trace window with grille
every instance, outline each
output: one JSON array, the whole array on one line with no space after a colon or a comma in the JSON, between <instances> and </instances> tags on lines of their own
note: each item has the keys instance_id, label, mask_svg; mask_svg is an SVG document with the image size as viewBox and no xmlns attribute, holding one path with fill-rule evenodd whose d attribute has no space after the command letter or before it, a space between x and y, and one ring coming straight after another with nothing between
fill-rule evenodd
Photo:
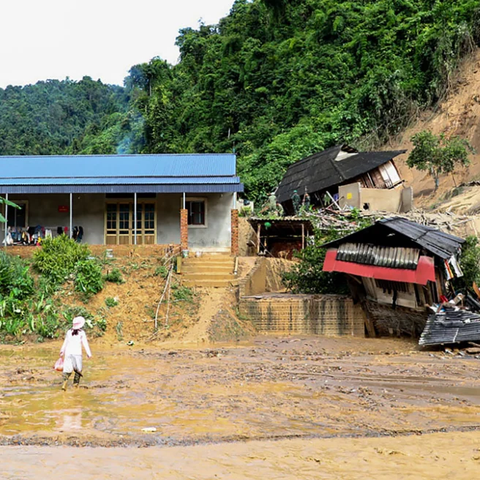
<instances>
[{"instance_id":1,"label":"window with grille","mask_svg":"<svg viewBox=\"0 0 480 480\"><path fill-rule=\"evenodd\" d=\"M205 200L186 200L185 206L188 211L188 225L199 226L206 226L206 215Z\"/></svg>"}]
</instances>

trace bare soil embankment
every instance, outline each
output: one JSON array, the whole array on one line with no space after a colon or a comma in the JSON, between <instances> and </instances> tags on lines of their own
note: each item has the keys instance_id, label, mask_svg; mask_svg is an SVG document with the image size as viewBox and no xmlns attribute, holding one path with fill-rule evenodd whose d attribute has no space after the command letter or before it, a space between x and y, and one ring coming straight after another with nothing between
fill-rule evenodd
<instances>
[{"instance_id":1,"label":"bare soil embankment","mask_svg":"<svg viewBox=\"0 0 480 480\"><path fill-rule=\"evenodd\" d=\"M417 206L424 207L439 206L442 201L449 198L453 189L462 183L476 179L480 179L480 50L477 50L463 61L453 85L446 98L433 109L422 113L417 121L410 127L405 130L401 136L385 146L385 149L407 149L407 153L395 159L406 184L413 187ZM472 162L468 168L459 168L454 175L442 176L438 191L434 192L434 183L432 177L426 172L421 172L408 168L405 163L409 152L413 148L410 137L423 130L429 130L436 134L443 133L447 136L457 135L470 141L477 153L471 156ZM476 192L474 196L469 189L464 198L461 193L455 197L454 204L441 206L445 209L451 207L453 212L459 210L463 214L473 207L480 208L480 195ZM475 192L480 191L477 186Z\"/></svg>"}]
</instances>

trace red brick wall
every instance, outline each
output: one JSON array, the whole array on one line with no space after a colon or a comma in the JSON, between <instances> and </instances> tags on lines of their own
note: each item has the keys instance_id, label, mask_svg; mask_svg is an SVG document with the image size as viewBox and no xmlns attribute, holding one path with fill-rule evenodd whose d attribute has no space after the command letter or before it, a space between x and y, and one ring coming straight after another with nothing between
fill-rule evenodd
<instances>
[{"instance_id":1,"label":"red brick wall","mask_svg":"<svg viewBox=\"0 0 480 480\"><path fill-rule=\"evenodd\" d=\"M239 228L238 209L232 209L231 212L231 254L238 257L239 251Z\"/></svg>"},{"instance_id":2,"label":"red brick wall","mask_svg":"<svg viewBox=\"0 0 480 480\"><path fill-rule=\"evenodd\" d=\"M180 212L180 236L181 250L188 250L188 210L186 209L181 209Z\"/></svg>"}]
</instances>

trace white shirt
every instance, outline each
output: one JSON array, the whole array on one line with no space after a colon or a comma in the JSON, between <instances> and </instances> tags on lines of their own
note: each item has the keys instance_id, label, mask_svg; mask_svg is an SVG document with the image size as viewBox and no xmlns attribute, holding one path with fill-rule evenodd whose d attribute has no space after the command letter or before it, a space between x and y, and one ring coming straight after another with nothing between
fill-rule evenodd
<instances>
[{"instance_id":1,"label":"white shirt","mask_svg":"<svg viewBox=\"0 0 480 480\"><path fill-rule=\"evenodd\" d=\"M66 358L69 355L82 355L82 344L84 348L89 358L92 356L87 339L85 332L82 329L76 336L72 335L73 329L71 329L67 332L65 340L60 352L65 355Z\"/></svg>"}]
</instances>

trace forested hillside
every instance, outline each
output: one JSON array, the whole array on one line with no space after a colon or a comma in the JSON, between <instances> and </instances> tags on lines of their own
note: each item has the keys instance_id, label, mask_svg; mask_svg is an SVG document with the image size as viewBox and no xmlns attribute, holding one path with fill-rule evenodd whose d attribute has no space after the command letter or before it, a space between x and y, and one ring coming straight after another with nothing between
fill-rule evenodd
<instances>
[{"instance_id":1,"label":"forested hillside","mask_svg":"<svg viewBox=\"0 0 480 480\"><path fill-rule=\"evenodd\" d=\"M447 91L459 59L478 44L480 36L480 8L478 0L236 0L230 14L215 26L201 25L197 30L188 28L180 31L177 41L180 51L180 62L173 67L159 58L132 67L123 89L105 86L90 80L78 83L46 82L29 88L57 88L59 98L51 104L39 101L33 109L23 89L0 90L0 153L111 153L127 151L138 152L237 152L239 171L249 196L257 199L265 196L276 184L289 164L309 154L343 141L365 148L380 145L385 139L401 130L418 110L434 103ZM28 97L38 99L40 89ZM92 102L91 91L99 98Z\"/></svg>"},{"instance_id":2,"label":"forested hillside","mask_svg":"<svg viewBox=\"0 0 480 480\"><path fill-rule=\"evenodd\" d=\"M89 77L85 77L79 82L67 80L62 81L52 80L22 87L9 86L5 89L0 89L0 155L33 155L91 153L116 153L123 148L127 148L132 138L132 113L128 114L128 97L122 87L104 85L99 81L94 81Z\"/></svg>"},{"instance_id":3,"label":"forested hillside","mask_svg":"<svg viewBox=\"0 0 480 480\"><path fill-rule=\"evenodd\" d=\"M372 145L399 131L418 108L431 104L445 92L460 57L474 47L479 38L480 20L478 0L371 0L349 1L327 0L237 0L229 16L221 20L218 26L201 26L198 30L184 29L177 40L181 54L181 62L172 68L158 59L132 68L130 81L144 91L137 104L146 119L147 152L194 152L235 150L239 156L239 169L249 195L264 196L277 182L289 164L305 155L343 141L353 144L360 139Z\"/></svg>"}]
</instances>

